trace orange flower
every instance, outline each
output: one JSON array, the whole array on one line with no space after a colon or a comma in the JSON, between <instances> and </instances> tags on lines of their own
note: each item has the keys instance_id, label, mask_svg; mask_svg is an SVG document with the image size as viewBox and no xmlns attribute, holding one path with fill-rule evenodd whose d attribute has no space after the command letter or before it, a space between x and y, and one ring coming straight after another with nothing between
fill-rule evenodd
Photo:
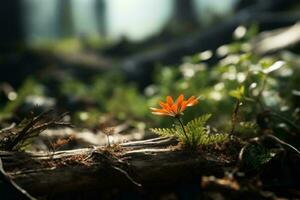
<instances>
[{"instance_id":1,"label":"orange flower","mask_svg":"<svg viewBox=\"0 0 300 200\"><path fill-rule=\"evenodd\" d=\"M152 114L156 115L165 116L179 117L187 107L196 105L198 103L198 99L194 96L191 96L189 99L185 100L184 101L184 96L182 93L177 99L175 103L173 99L171 96L167 96L166 101L167 102L161 102L159 103L161 107L162 108L149 108L152 110Z\"/></svg>"}]
</instances>

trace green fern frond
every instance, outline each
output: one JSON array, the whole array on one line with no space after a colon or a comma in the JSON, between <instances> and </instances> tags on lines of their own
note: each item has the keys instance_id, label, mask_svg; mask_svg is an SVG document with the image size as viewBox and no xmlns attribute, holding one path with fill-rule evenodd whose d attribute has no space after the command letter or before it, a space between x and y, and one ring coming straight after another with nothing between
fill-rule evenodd
<instances>
[{"instance_id":1,"label":"green fern frond","mask_svg":"<svg viewBox=\"0 0 300 200\"><path fill-rule=\"evenodd\" d=\"M194 119L187 123L186 127L193 129L200 127L203 127L211 116L211 114L205 114L201 116Z\"/></svg>"},{"instance_id":2,"label":"green fern frond","mask_svg":"<svg viewBox=\"0 0 300 200\"><path fill-rule=\"evenodd\" d=\"M176 134L176 129L168 128L150 128L150 132L151 131L163 137L174 137Z\"/></svg>"},{"instance_id":3,"label":"green fern frond","mask_svg":"<svg viewBox=\"0 0 300 200\"><path fill-rule=\"evenodd\" d=\"M208 133L208 132L205 126L207 121L211 116L211 114L206 114L192 120L185 125L184 126L184 131L180 124L176 124L174 128L155 128L149 129L153 132L161 136L166 137L176 137L180 141L187 145L190 148L195 149L197 146L202 145L208 145L223 142L228 139L228 134L214 134Z\"/></svg>"}]
</instances>

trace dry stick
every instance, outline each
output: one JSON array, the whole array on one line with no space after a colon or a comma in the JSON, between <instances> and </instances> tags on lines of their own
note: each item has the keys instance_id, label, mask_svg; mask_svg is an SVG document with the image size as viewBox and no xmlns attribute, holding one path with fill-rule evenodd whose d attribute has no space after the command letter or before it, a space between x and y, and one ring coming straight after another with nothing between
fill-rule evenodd
<instances>
[{"instance_id":1,"label":"dry stick","mask_svg":"<svg viewBox=\"0 0 300 200\"><path fill-rule=\"evenodd\" d=\"M273 135L268 134L268 135L265 136L268 137L287 147L294 151L295 152L300 155L300 151L296 148L290 144L284 141Z\"/></svg>"},{"instance_id":2,"label":"dry stick","mask_svg":"<svg viewBox=\"0 0 300 200\"><path fill-rule=\"evenodd\" d=\"M25 136L26 138L26 133L40 120L45 116L51 112L53 111L51 110L44 112L39 115L36 117L33 116L30 120L30 122L25 125L23 129L19 132L17 136L8 146L6 150L13 150L13 149L18 143L23 140Z\"/></svg>"},{"instance_id":3,"label":"dry stick","mask_svg":"<svg viewBox=\"0 0 300 200\"><path fill-rule=\"evenodd\" d=\"M237 121L237 117L240 105L240 101L238 98L235 105L234 111L232 115L232 127L230 132L232 136L234 133Z\"/></svg>"},{"instance_id":4,"label":"dry stick","mask_svg":"<svg viewBox=\"0 0 300 200\"><path fill-rule=\"evenodd\" d=\"M35 125L51 112L53 111L51 110L50 110L43 113L42 113L36 117L33 117L30 121L18 134L18 135L7 148L6 150L11 150L19 143L25 142L24 141L24 139L29 139L35 137L44 130L51 127L51 126L56 127L60 126L65 127L73 127L70 123L66 122L64 122L58 121L62 119L62 117L66 115L68 113L65 113L60 116L56 119L49 121L51 122L46 122L36 126ZM29 135L34 132L37 132L37 134Z\"/></svg>"},{"instance_id":5,"label":"dry stick","mask_svg":"<svg viewBox=\"0 0 300 200\"><path fill-rule=\"evenodd\" d=\"M33 197L29 194L23 189L14 182L6 173L3 168L3 166L1 158L0 159L0 179L6 183L18 192L22 197L22 199L35 200L37 199ZM17 194L16 195L17 197Z\"/></svg>"},{"instance_id":6,"label":"dry stick","mask_svg":"<svg viewBox=\"0 0 300 200\"><path fill-rule=\"evenodd\" d=\"M139 183L132 178L127 171L115 165L113 162L108 156L104 155L101 154L97 152L97 148L94 147L92 151L91 156L96 155L103 157L111 166L110 167L119 172L127 178L130 182L136 186L141 187L142 187L142 184ZM116 159L117 163L122 165L123 163L123 162L116 158L114 156L114 159Z\"/></svg>"}]
</instances>

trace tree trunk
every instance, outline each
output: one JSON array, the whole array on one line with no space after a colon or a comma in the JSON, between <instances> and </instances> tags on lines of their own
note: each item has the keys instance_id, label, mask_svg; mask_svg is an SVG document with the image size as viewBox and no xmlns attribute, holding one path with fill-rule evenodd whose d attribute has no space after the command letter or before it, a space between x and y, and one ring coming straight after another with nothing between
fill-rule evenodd
<instances>
[{"instance_id":1,"label":"tree trunk","mask_svg":"<svg viewBox=\"0 0 300 200\"><path fill-rule=\"evenodd\" d=\"M70 0L62 0L64 1L59 1L58 7L60 10L60 20L59 24L60 28L60 36L65 37L71 37L74 32L73 22L72 15L72 1Z\"/></svg>"},{"instance_id":2,"label":"tree trunk","mask_svg":"<svg viewBox=\"0 0 300 200\"><path fill-rule=\"evenodd\" d=\"M95 16L97 20L98 24L98 29L101 36L106 36L107 32L106 17L106 2L102 0L99 0L95 1Z\"/></svg>"},{"instance_id":3,"label":"tree trunk","mask_svg":"<svg viewBox=\"0 0 300 200\"><path fill-rule=\"evenodd\" d=\"M176 145L177 141L167 138L156 138L154 139L120 144L119 146L90 148L56 152L52 153L29 153L7 152L0 152L1 157L5 171L16 183L31 194L38 195L46 195L53 192L58 193L63 193L75 191L83 191L116 187L118 188L155 186L156 187L179 182L183 180L187 181L204 175L213 174L222 174L224 166L229 166L233 164L233 160L228 157L221 156L217 153L207 152L196 153L189 152L169 145Z\"/></svg>"},{"instance_id":4,"label":"tree trunk","mask_svg":"<svg viewBox=\"0 0 300 200\"><path fill-rule=\"evenodd\" d=\"M0 45L1 49L0 52L13 49L15 46L19 45L24 42L24 33L22 27L22 18L21 13L22 15L21 4L21 0L14 0L12 1L7 1L1 2L0 11L0 22L1 26L0 37Z\"/></svg>"}]
</instances>

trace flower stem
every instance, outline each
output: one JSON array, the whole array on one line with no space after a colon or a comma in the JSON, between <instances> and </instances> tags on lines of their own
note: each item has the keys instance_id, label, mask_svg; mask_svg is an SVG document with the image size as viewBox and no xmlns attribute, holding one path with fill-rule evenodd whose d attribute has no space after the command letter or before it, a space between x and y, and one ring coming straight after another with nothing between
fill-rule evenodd
<instances>
[{"instance_id":1,"label":"flower stem","mask_svg":"<svg viewBox=\"0 0 300 200\"><path fill-rule=\"evenodd\" d=\"M187 143L189 143L189 139L184 127L183 123L179 115L178 117L175 118L179 121L179 122L181 126L185 137L186 137Z\"/></svg>"},{"instance_id":2,"label":"flower stem","mask_svg":"<svg viewBox=\"0 0 300 200\"><path fill-rule=\"evenodd\" d=\"M230 130L231 135L233 135L235 131L235 129L237 122L238 118L238 114L240 106L240 100L237 100L235 106L232 116L232 123L231 132Z\"/></svg>"}]
</instances>

